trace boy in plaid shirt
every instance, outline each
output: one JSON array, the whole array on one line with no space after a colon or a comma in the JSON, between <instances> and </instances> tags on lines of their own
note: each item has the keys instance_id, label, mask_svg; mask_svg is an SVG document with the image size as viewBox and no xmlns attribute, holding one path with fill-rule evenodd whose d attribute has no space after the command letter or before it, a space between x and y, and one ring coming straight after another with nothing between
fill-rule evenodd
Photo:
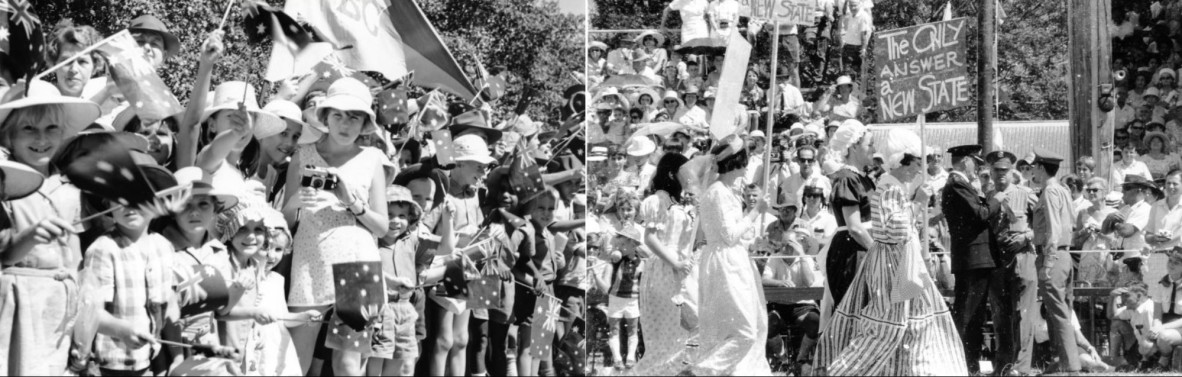
<instances>
[{"instance_id":1,"label":"boy in plaid shirt","mask_svg":"<svg viewBox=\"0 0 1182 377\"><path fill-rule=\"evenodd\" d=\"M170 298L164 293L169 286L158 269L165 268L159 257L173 253L171 242L147 229L152 216L140 210L121 207L112 212L116 225L113 230L100 237L89 247L84 260L81 280L94 285L90 287L111 317L124 323L135 331L144 334L156 334L163 318L161 309ZM103 375L148 375L151 360L159 350L159 345L141 337L132 343L99 333L94 343L94 357Z\"/></svg>"}]
</instances>

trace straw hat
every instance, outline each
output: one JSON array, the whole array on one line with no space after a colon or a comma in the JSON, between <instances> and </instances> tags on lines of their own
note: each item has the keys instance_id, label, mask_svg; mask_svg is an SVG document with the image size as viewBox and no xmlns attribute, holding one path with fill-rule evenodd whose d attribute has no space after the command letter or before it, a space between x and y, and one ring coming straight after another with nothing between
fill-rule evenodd
<instances>
[{"instance_id":1,"label":"straw hat","mask_svg":"<svg viewBox=\"0 0 1182 377\"><path fill-rule=\"evenodd\" d=\"M207 195L215 198L226 209L234 207L239 201L238 197L231 192L214 187L212 183L212 176L201 169L197 167L186 167L178 170L173 174L176 178L178 185L192 184L192 195Z\"/></svg>"},{"instance_id":2,"label":"straw hat","mask_svg":"<svg viewBox=\"0 0 1182 377\"><path fill-rule=\"evenodd\" d=\"M853 83L851 78L847 75L843 75L839 77L838 78L835 85L839 87L843 85L852 85Z\"/></svg>"},{"instance_id":3,"label":"straw hat","mask_svg":"<svg viewBox=\"0 0 1182 377\"><path fill-rule=\"evenodd\" d=\"M52 84L36 79L28 88L28 96L24 96L26 84L22 83L12 87L0 100L0 126L4 123L10 114L15 110L41 105L57 105L62 106L64 110L65 124L60 125L66 128L65 136L69 137L77 133L95 121L102 114L99 105L88 100L61 95L58 89Z\"/></svg>"},{"instance_id":4,"label":"straw hat","mask_svg":"<svg viewBox=\"0 0 1182 377\"><path fill-rule=\"evenodd\" d=\"M639 157L646 156L656 151L656 144L648 138L644 136L637 137L633 137L628 140L625 147L626 153L630 156Z\"/></svg>"},{"instance_id":5,"label":"straw hat","mask_svg":"<svg viewBox=\"0 0 1182 377\"><path fill-rule=\"evenodd\" d=\"M684 102L679 96L677 91L671 90L667 90L664 95L662 99L662 105L664 100L668 100L672 99L677 101L680 107L684 107Z\"/></svg>"},{"instance_id":6,"label":"straw hat","mask_svg":"<svg viewBox=\"0 0 1182 377\"><path fill-rule=\"evenodd\" d=\"M745 148L745 140L737 134L732 134L725 137L721 140L712 148L710 153L715 156L714 161L720 161L741 151Z\"/></svg>"},{"instance_id":7,"label":"straw hat","mask_svg":"<svg viewBox=\"0 0 1182 377\"><path fill-rule=\"evenodd\" d=\"M599 49L606 52L609 48L607 44L601 41L592 41L589 45L588 49Z\"/></svg>"},{"instance_id":8,"label":"straw hat","mask_svg":"<svg viewBox=\"0 0 1182 377\"><path fill-rule=\"evenodd\" d=\"M298 105L292 102L285 100L273 100L261 110L277 117L277 119L269 117L260 118L254 129L254 136L259 139L262 139L282 133L287 127L287 121L293 122L307 128L307 123L302 120L302 113Z\"/></svg>"},{"instance_id":9,"label":"straw hat","mask_svg":"<svg viewBox=\"0 0 1182 377\"><path fill-rule=\"evenodd\" d=\"M0 187L4 188L0 196L0 200L6 201L20 199L32 194L38 190L45 179L40 173L28 166L17 162L0 160L0 170L3 174L3 179L0 179Z\"/></svg>"},{"instance_id":10,"label":"straw hat","mask_svg":"<svg viewBox=\"0 0 1182 377\"><path fill-rule=\"evenodd\" d=\"M653 30L648 30L638 35L634 40L637 44L642 45L645 38L650 36L656 39L657 46L660 46L664 44L666 40L665 36L657 31Z\"/></svg>"},{"instance_id":11,"label":"straw hat","mask_svg":"<svg viewBox=\"0 0 1182 377\"><path fill-rule=\"evenodd\" d=\"M336 109L342 111L357 111L365 113L368 117L362 130L362 134L369 134L377 131L376 116L372 109L373 96L367 85L352 77L344 77L334 82L328 89L326 97L318 106L316 110L317 118L321 118L327 109Z\"/></svg>"},{"instance_id":12,"label":"straw hat","mask_svg":"<svg viewBox=\"0 0 1182 377\"><path fill-rule=\"evenodd\" d=\"M264 121L262 118L271 118L272 121L281 122L276 116L268 112L262 111L257 104L255 90L251 85L241 81L229 81L221 84L216 87L209 106L206 107L198 123L203 123L216 112L224 110L238 110L239 103L243 103L247 112L258 115L256 119L256 127L271 120Z\"/></svg>"}]
</instances>

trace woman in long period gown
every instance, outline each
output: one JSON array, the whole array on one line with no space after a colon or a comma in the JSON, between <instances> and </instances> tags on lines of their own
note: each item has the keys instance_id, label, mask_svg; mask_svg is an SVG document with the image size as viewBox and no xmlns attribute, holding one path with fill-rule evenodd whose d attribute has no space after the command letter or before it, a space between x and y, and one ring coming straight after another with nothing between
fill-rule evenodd
<instances>
[{"instance_id":1,"label":"woman in long period gown","mask_svg":"<svg viewBox=\"0 0 1182 377\"><path fill-rule=\"evenodd\" d=\"M911 182L920 171L920 138L911 131L896 129L888 134L885 154L890 172L882 176L871 196L871 235L873 242L845 296L840 302L823 332L819 341L815 363L817 368L825 368L827 375L966 375L967 368L961 343L949 310L923 263L918 235L913 223L915 203L926 203L931 194L922 189L916 190L904 182ZM867 140L866 149L874 150Z\"/></svg>"},{"instance_id":2,"label":"woman in long period gown","mask_svg":"<svg viewBox=\"0 0 1182 377\"><path fill-rule=\"evenodd\" d=\"M700 209L701 226L706 238L706 245L702 251L699 272L700 323L699 332L700 345L692 370L697 375L772 375L765 353L765 344L768 334L767 312L760 278L755 264L749 257L747 249L755 238L758 222L756 216L767 209L763 208L744 216L740 196L748 158L742 139L731 135L713 149L710 155L701 158L712 159L717 167L718 179L707 179L710 184L703 196ZM759 207L766 207L766 203L760 202Z\"/></svg>"},{"instance_id":3,"label":"woman in long period gown","mask_svg":"<svg viewBox=\"0 0 1182 377\"><path fill-rule=\"evenodd\" d=\"M694 332L687 329L693 324L682 323L682 310L696 311L696 297L684 297L680 294L689 286L696 287L696 269L693 265L692 247L694 242L693 208L683 203L682 185L678 180L677 172L689 160L681 154L670 153L664 155L658 163L652 185L655 191L641 203L639 221L645 228L645 241L653 255L649 257L645 273L640 277L641 316L643 320L645 349L644 356L627 374L634 375L673 375L685 368L686 356L686 345Z\"/></svg>"}]
</instances>

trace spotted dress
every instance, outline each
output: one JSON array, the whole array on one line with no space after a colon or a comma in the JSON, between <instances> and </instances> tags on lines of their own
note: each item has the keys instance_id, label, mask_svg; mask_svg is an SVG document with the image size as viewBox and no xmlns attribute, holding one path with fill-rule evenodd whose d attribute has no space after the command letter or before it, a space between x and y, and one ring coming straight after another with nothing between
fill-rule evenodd
<instances>
[{"instance_id":1,"label":"spotted dress","mask_svg":"<svg viewBox=\"0 0 1182 377\"><path fill-rule=\"evenodd\" d=\"M826 368L829 376L851 375L967 375L963 348L950 312L921 259L918 235L912 224L912 207L905 203L901 182L885 173L871 197L871 235L874 241L849 288L820 336L815 361L816 368Z\"/></svg>"}]
</instances>

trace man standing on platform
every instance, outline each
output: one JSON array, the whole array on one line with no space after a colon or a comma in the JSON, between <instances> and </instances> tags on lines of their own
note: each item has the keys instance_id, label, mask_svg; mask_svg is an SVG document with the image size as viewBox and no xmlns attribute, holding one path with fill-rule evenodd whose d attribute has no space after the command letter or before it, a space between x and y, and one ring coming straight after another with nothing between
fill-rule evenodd
<instances>
[{"instance_id":1,"label":"man standing on platform","mask_svg":"<svg viewBox=\"0 0 1182 377\"><path fill-rule=\"evenodd\" d=\"M992 278L997 267L989 230L989 221L999 213L999 203L994 200L987 201L984 194L973 181L977 175L977 166L984 161L980 157L982 147L978 145L964 145L948 149L952 157L953 169L942 192L942 210L947 221L952 241L950 250L952 266L951 270L955 278L953 316L963 343L970 374L979 374L979 363L983 340L984 305L986 297L996 304L1001 301L999 280Z\"/></svg>"},{"instance_id":2,"label":"man standing on platform","mask_svg":"<svg viewBox=\"0 0 1182 377\"><path fill-rule=\"evenodd\" d=\"M1035 150L1033 181L1043 187L1033 218L1034 244L1038 255L1036 262L1039 292L1046 315L1049 336L1059 360L1056 372L1079 373L1081 366L1076 346L1075 330L1070 320L1071 309L1067 302L1068 290L1071 285L1071 275L1073 261L1067 249L1071 243L1074 211L1071 194L1056 177L1063 157L1039 148Z\"/></svg>"},{"instance_id":3,"label":"man standing on platform","mask_svg":"<svg viewBox=\"0 0 1182 377\"><path fill-rule=\"evenodd\" d=\"M986 196L1000 203L1002 214L991 222L991 229L996 245L999 263L992 280L999 284L1001 300L993 306L995 331L998 339L997 355L994 361L995 374L1006 375L1016 372L1026 374L1031 372L1033 341L1033 311L1037 311L1037 281L1032 272L1028 278L1016 270L1022 263L1014 263L1018 259L1034 257L1033 232L1029 223L1038 199L1031 189L1013 182L1012 178L1017 156L1007 151L995 151L985 157L991 167L995 190ZM1027 322L1030 326L1019 326L1023 322Z\"/></svg>"}]
</instances>

